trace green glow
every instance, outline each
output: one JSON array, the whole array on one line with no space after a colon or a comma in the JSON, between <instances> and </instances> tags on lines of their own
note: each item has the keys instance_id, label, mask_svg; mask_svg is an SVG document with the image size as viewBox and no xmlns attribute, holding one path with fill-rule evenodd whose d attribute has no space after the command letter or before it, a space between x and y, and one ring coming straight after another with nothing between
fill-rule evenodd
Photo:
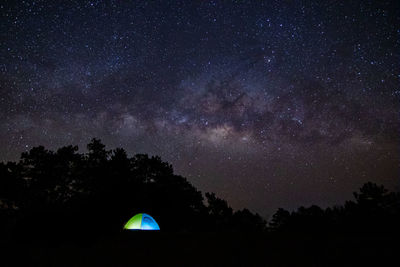
<instances>
[{"instance_id":1,"label":"green glow","mask_svg":"<svg viewBox=\"0 0 400 267\"><path fill-rule=\"evenodd\" d=\"M133 229L141 229L142 215L142 213L140 213L134 216L125 224L124 229L132 230Z\"/></svg>"}]
</instances>

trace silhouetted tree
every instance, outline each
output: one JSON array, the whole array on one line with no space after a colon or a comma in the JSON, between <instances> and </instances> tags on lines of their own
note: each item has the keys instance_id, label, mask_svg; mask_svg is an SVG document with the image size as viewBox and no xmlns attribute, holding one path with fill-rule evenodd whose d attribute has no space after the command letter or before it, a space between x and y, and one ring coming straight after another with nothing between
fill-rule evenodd
<instances>
[{"instance_id":1,"label":"silhouetted tree","mask_svg":"<svg viewBox=\"0 0 400 267\"><path fill-rule=\"evenodd\" d=\"M208 191L205 195L207 200L208 205L207 207L208 211L211 221L211 226L210 224L211 229L219 231L231 230L232 226L232 219L233 211L231 207L229 207L226 201L217 197L214 193L208 193Z\"/></svg>"},{"instance_id":2,"label":"silhouetted tree","mask_svg":"<svg viewBox=\"0 0 400 267\"><path fill-rule=\"evenodd\" d=\"M233 214L233 218L232 218L234 226L233 230L241 232L262 232L266 231L266 227L267 223L266 222L260 215L256 213L256 214L251 213L248 209L245 209L237 211Z\"/></svg>"},{"instance_id":3,"label":"silhouetted tree","mask_svg":"<svg viewBox=\"0 0 400 267\"><path fill-rule=\"evenodd\" d=\"M282 208L279 208L275 214L273 216L271 221L269 225L273 230L283 230L288 227L288 226L290 219L290 212Z\"/></svg>"}]
</instances>

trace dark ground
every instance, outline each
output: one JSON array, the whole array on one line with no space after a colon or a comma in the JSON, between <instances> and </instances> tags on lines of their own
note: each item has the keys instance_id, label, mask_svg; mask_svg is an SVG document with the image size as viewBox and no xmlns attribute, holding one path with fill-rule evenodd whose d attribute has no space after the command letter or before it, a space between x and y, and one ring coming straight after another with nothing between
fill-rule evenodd
<instances>
[{"instance_id":1,"label":"dark ground","mask_svg":"<svg viewBox=\"0 0 400 267\"><path fill-rule=\"evenodd\" d=\"M297 234L271 234L185 233L145 232L128 232L110 237L105 237L83 242L16 241L12 244L3 244L2 252L6 254L2 258L3 266L397 266L398 262L399 247L398 238L391 236L341 236L337 235L325 236L304 236Z\"/></svg>"}]
</instances>

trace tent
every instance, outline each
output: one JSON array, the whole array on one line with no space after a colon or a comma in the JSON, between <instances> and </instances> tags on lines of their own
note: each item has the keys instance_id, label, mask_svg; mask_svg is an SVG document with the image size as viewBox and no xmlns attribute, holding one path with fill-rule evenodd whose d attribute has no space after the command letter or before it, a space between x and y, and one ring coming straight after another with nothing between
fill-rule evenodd
<instances>
[{"instance_id":1,"label":"tent","mask_svg":"<svg viewBox=\"0 0 400 267\"><path fill-rule=\"evenodd\" d=\"M124 226L124 229L129 230L160 230L159 226L155 220L149 215L145 213L139 213L131 218Z\"/></svg>"}]
</instances>

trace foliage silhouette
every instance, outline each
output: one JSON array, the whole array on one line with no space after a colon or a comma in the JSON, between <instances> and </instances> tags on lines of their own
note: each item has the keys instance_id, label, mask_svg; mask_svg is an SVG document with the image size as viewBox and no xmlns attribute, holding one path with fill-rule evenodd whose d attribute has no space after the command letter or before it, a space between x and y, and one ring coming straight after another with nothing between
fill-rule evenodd
<instances>
[{"instance_id":1,"label":"foliage silhouette","mask_svg":"<svg viewBox=\"0 0 400 267\"><path fill-rule=\"evenodd\" d=\"M291 213L281 208L274 214L269 226L271 230L280 232L284 231L289 232L314 233L319 234L323 232L327 234L331 233L356 234L380 234L378 235L386 234L390 235L399 233L400 217L400 194L397 192L390 192L382 186L369 182L360 187L360 192L354 192L355 201L347 201L344 206L338 206L324 210L316 206L312 206L308 208L302 207Z\"/></svg>"},{"instance_id":2,"label":"foliage silhouette","mask_svg":"<svg viewBox=\"0 0 400 267\"><path fill-rule=\"evenodd\" d=\"M208 206L204 202L202 193L181 176L174 174L172 166L156 156L150 157L144 154L138 154L130 158L122 147L110 151L96 138L87 145L87 154L80 154L76 146L62 147L55 152L47 150L42 146L32 148L29 152L23 152L19 162L0 163L0 191L1 217L4 218L3 224L14 229L14 233L23 237L50 238L62 235L66 238L91 237L95 235L105 235L119 232L127 219L138 212L146 212L155 217L163 231L261 231L265 229L266 222L258 215L246 210L234 212L225 201L218 198L212 193L206 193ZM29 221L29 229L23 226Z\"/></svg>"},{"instance_id":3,"label":"foliage silhouette","mask_svg":"<svg viewBox=\"0 0 400 267\"><path fill-rule=\"evenodd\" d=\"M301 207L296 211L290 212L281 208L277 210L267 228L267 223L260 215L251 213L248 209L234 211L225 200L219 198L213 193L204 193L206 197L183 177L175 174L171 165L162 161L160 157L139 154L129 157L124 149L120 148L109 150L97 139L93 139L87 146L87 153L80 154L76 145L63 147L54 152L39 146L21 154L19 162L0 163L0 232L2 239L12 237L50 239L71 239L78 240L95 236L110 235L120 232L125 222L136 213L146 212L154 216L163 231L258 232L292 232L311 234L347 233L366 234L398 233L400 222L400 194L396 192L389 192L384 187L371 183L364 184L359 192L354 193L355 201L348 201L342 206L323 209L314 205L307 208Z\"/></svg>"}]
</instances>

